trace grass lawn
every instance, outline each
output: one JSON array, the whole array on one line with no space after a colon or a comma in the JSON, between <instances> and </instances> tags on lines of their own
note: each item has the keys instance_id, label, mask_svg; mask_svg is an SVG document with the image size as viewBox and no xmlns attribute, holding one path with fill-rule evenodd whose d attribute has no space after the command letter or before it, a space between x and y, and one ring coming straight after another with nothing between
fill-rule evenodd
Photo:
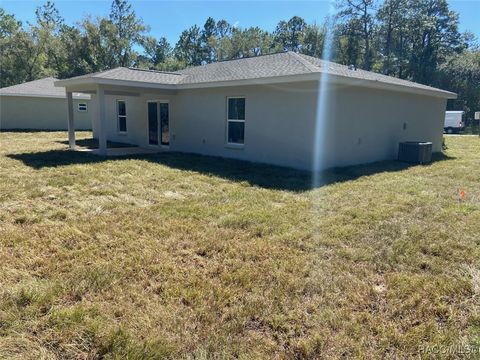
<instances>
[{"instance_id":1,"label":"grass lawn","mask_svg":"<svg viewBox=\"0 0 480 360\"><path fill-rule=\"evenodd\" d=\"M459 351L480 349L480 145L479 137L447 137L446 157L428 166L411 166L391 161L326 173L324 186L311 190L309 176L296 171L226 160L170 153L106 160L90 154L65 151L66 132L0 133L0 359L48 359L277 358L475 358L479 355ZM430 346L458 345L457 351L436 355Z\"/></svg>"}]
</instances>

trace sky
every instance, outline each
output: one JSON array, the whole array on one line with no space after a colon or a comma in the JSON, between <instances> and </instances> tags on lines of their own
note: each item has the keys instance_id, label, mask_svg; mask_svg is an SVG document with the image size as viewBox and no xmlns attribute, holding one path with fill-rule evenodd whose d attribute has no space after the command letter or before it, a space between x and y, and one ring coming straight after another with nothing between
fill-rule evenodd
<instances>
[{"instance_id":1,"label":"sky","mask_svg":"<svg viewBox=\"0 0 480 360\"><path fill-rule=\"evenodd\" d=\"M202 26L210 15L216 20L224 19L232 24L243 28L251 26L258 26L264 30L273 31L280 20L286 20L296 15L303 17L309 23L322 23L328 14L329 6L329 0L292 1L284 0L268 1L264 0L256 1L227 0L205 1L192 1L178 0L174 1L156 0L131 0L134 9L138 16L142 18L145 24L150 25L150 34L157 38L165 36L172 45L176 43L181 32L195 24ZM56 0L55 3L61 14L68 24L74 24L88 14L95 16L107 16L110 10L111 0ZM451 9L459 13L460 17L460 31L470 30L480 40L480 0L448 0ZM35 8L47 1L19 0L0 0L0 5L6 12L14 15L23 22L33 22L35 18Z\"/></svg>"}]
</instances>

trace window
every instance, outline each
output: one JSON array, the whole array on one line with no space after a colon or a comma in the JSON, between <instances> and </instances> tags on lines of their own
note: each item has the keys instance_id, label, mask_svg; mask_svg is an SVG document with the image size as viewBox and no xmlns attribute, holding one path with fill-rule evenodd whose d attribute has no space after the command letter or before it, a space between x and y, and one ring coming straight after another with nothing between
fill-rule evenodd
<instances>
[{"instance_id":1,"label":"window","mask_svg":"<svg viewBox=\"0 0 480 360\"><path fill-rule=\"evenodd\" d=\"M78 111L85 112L87 111L87 104L85 103L79 103L78 106Z\"/></svg>"},{"instance_id":2,"label":"window","mask_svg":"<svg viewBox=\"0 0 480 360\"><path fill-rule=\"evenodd\" d=\"M244 145L245 120L245 97L227 97L227 143L229 144Z\"/></svg>"},{"instance_id":3,"label":"window","mask_svg":"<svg viewBox=\"0 0 480 360\"><path fill-rule=\"evenodd\" d=\"M127 127L126 106L126 102L123 100L117 100L117 109L118 127L118 131L122 133L128 132L127 131Z\"/></svg>"}]
</instances>

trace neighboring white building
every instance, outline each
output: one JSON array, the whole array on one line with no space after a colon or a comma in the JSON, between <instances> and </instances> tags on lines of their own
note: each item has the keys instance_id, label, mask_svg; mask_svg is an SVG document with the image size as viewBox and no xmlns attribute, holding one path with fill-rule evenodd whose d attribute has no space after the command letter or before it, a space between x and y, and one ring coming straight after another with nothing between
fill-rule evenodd
<instances>
[{"instance_id":1,"label":"neighboring white building","mask_svg":"<svg viewBox=\"0 0 480 360\"><path fill-rule=\"evenodd\" d=\"M67 130L68 126L67 115L67 101L64 89L60 88L54 86L55 78L50 77L0 89L0 130L24 129L39 130ZM77 130L90 130L92 127L90 103L90 95L74 93L73 99L75 122Z\"/></svg>"},{"instance_id":2,"label":"neighboring white building","mask_svg":"<svg viewBox=\"0 0 480 360\"><path fill-rule=\"evenodd\" d=\"M444 115L447 99L455 98L456 94L427 86L367 71L351 69L345 66L290 52L220 62L189 68L176 72L164 72L122 68L58 81L54 84L65 89L70 99L73 91L92 94L94 137L99 138L100 154L107 154L106 139L160 150L187 152L226 157L303 169L313 169L356 164L396 158L399 141L432 141L434 151L441 151ZM74 122L71 118L70 145L74 148Z\"/></svg>"}]
</instances>

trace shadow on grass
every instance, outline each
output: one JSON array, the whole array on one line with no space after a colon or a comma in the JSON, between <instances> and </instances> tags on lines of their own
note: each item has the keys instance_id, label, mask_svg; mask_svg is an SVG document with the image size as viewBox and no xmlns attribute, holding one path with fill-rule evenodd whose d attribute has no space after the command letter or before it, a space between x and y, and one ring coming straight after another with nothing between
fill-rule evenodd
<instances>
[{"instance_id":1,"label":"shadow on grass","mask_svg":"<svg viewBox=\"0 0 480 360\"><path fill-rule=\"evenodd\" d=\"M75 143L77 146L86 148L91 149L97 149L99 146L98 139L88 138L84 139L76 139ZM134 145L126 143L107 141L107 148L118 148L137 147L137 145ZM65 141L57 141L57 143L68 145L69 141L67 140Z\"/></svg>"},{"instance_id":2,"label":"shadow on grass","mask_svg":"<svg viewBox=\"0 0 480 360\"><path fill-rule=\"evenodd\" d=\"M97 155L81 152L58 150L53 150L44 152L13 154L6 155L10 158L21 161L26 165L35 169L81 164L101 163L107 161L119 161L130 159L143 160L177 169L196 172L207 175L214 176L238 182L245 181L252 185L270 189L275 189L298 192L306 191L312 189L312 173L283 167L209 156L172 152L167 152L154 154L110 157L101 157ZM320 177L322 180L318 187L338 182L350 181L362 177L384 172L395 172L404 170L412 166L422 166L396 161L383 161L369 164L330 169L323 171ZM434 155L433 162L455 159L439 153Z\"/></svg>"}]
</instances>

